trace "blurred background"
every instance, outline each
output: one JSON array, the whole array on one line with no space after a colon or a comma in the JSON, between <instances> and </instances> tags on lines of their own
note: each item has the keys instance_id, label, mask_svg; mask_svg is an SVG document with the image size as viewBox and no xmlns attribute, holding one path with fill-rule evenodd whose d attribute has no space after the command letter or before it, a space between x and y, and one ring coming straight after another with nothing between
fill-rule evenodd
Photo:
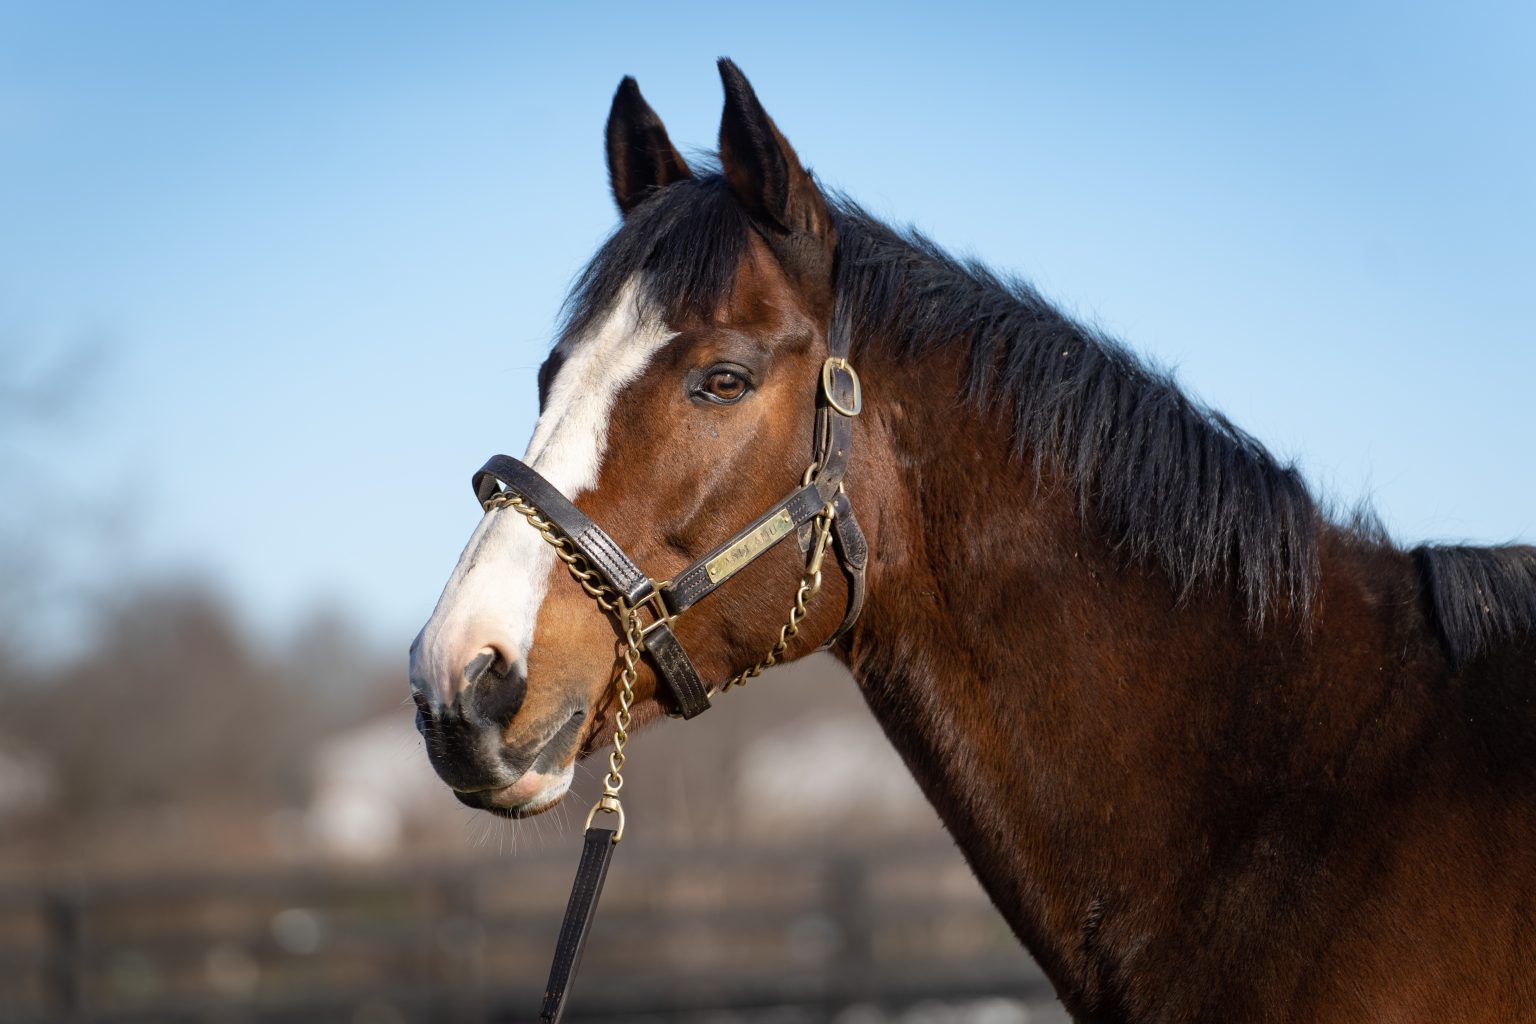
<instances>
[{"instance_id":1,"label":"blurred background","mask_svg":"<svg viewBox=\"0 0 1536 1024\"><path fill-rule=\"evenodd\" d=\"M516 825L463 809L431 775L405 705L404 656L477 518L467 477L491 451L522 452L535 414L535 378L569 280L615 223L600 146L611 90L631 72L680 145L709 150L720 118L715 56L733 55L807 163L876 212L1031 279L1066 310L1123 338L1287 457L1338 506L1370 501L1398 539L1536 540L1532 383L1536 378L1536 16L1529 4L800 5L745 6L68 3L10 1L0 18L0 1020L468 1022L529 1019L542 986L596 771L558 812ZM618 857L571 1013L572 1020L1036 1022L1064 1019L834 663L817 658L766 676L695 724L664 723L637 740L626 789L631 838Z\"/></svg>"}]
</instances>

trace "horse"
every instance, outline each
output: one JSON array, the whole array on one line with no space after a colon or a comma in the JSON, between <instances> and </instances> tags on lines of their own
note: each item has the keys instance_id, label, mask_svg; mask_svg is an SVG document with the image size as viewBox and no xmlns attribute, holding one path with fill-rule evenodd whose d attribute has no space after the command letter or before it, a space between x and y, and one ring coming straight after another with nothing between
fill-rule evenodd
<instances>
[{"instance_id":1,"label":"horse","mask_svg":"<svg viewBox=\"0 0 1536 1024\"><path fill-rule=\"evenodd\" d=\"M915 231L893 228L816 182L733 62L720 61L725 100L716 159L688 164L630 77L618 86L606 127L607 166L621 222L573 284L556 344L538 372L539 415L525 461L660 581L699 559L795 482L816 455L829 353L840 336L863 389L839 497L861 517L868 576L828 570L820 596L805 602L807 521L670 624L704 679L727 680L771 648L792 661L839 633L856 596L863 610L831 646L1002 915L1079 1022L1536 1021L1536 547L1397 546L1372 516L1330 512L1291 466L1115 341L1062 315L1027 284L955 257ZM491 500L410 654L410 680L431 762L463 803L514 818L543 813L567 793L575 762L667 712L663 673L639 649L621 694L610 662L627 629L601 610L527 510ZM794 598L798 630L776 633Z\"/></svg>"}]
</instances>

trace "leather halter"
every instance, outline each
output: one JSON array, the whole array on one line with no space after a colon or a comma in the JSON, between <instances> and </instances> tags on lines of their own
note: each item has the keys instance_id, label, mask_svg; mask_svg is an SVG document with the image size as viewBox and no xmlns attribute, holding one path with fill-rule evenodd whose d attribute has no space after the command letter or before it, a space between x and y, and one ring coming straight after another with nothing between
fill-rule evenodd
<instances>
[{"instance_id":1,"label":"leather halter","mask_svg":"<svg viewBox=\"0 0 1536 1024\"><path fill-rule=\"evenodd\" d=\"M542 517L547 539L584 561L603 586L591 586L587 572L578 575L600 606L612 609L628 632L640 608L649 608L654 621L626 637L631 653L642 643L666 696L661 706L671 715L690 719L707 709L717 688L705 686L671 626L678 616L813 519L821 531L812 545L809 568L819 586L819 564L827 542L827 518L839 562L848 579L848 599L843 621L819 649L830 647L852 627L864 604L868 548L843 486L851 449L852 422L863 406L860 380L849 362L848 317L835 314L818 386L813 461L799 486L721 545L667 581L656 581L643 572L613 539L531 466L503 454L492 457L473 478L475 493L484 508L506 503ZM559 936L539 1020L545 1024L559 1024L624 820L618 793L623 735L634 663L626 659L621 715L603 798L588 816L582 852ZM592 824L599 810L617 813L617 830ZM774 652L779 652L796 620L793 613ZM803 615L807 584L803 581L796 609ZM618 601L605 603L602 593L611 593ZM753 674L771 658L748 671Z\"/></svg>"},{"instance_id":2,"label":"leather halter","mask_svg":"<svg viewBox=\"0 0 1536 1024\"><path fill-rule=\"evenodd\" d=\"M729 539L666 581L657 581L644 573L616 542L535 469L507 455L493 455L472 478L476 496L484 507L509 491L550 521L598 574L631 608L648 609L654 618L644 631L645 649L667 696L660 702L668 714L688 720L706 710L717 687L706 687L671 626L678 616L830 507L837 553L848 580L848 601L843 621L819 649L827 649L845 634L859 615L864 599L868 547L843 487L850 452L852 421L862 406L861 384L847 357L847 332L834 327L819 382L813 462L802 484Z\"/></svg>"}]
</instances>

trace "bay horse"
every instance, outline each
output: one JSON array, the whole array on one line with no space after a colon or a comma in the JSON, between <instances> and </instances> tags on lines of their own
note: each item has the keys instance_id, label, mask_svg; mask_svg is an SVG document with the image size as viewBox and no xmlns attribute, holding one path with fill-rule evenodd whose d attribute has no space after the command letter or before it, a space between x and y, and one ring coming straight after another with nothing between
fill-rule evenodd
<instances>
[{"instance_id":1,"label":"bay horse","mask_svg":"<svg viewBox=\"0 0 1536 1024\"><path fill-rule=\"evenodd\" d=\"M1059 313L1027 285L962 260L818 187L734 63L720 61L725 97L717 166L691 168L629 77L618 87L606 129L608 168L622 222L576 281L558 341L538 374L540 415L525 460L659 579L698 559L799 480L815 446L816 377L840 328L865 387L844 485L869 542L863 615L832 647L1001 912L1079 1022L1536 1021L1536 547L1396 546L1367 515L1343 520L1320 507L1295 469L1113 341ZM431 762L464 803L516 818L548 810L568 791L575 760L611 743L620 717L611 663L619 633L515 508L489 508L411 651L410 677ZM805 548L779 544L675 622L702 678L724 680L770 646L805 566ZM806 655L839 627L852 583L831 571L780 660ZM634 673L633 728L664 710L649 658Z\"/></svg>"}]
</instances>

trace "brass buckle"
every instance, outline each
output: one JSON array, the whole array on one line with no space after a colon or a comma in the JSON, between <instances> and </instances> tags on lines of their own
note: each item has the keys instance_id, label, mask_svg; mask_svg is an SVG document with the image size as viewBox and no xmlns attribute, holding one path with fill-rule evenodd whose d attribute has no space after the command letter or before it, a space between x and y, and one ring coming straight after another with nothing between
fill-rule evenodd
<instances>
[{"instance_id":1,"label":"brass buckle","mask_svg":"<svg viewBox=\"0 0 1536 1024\"><path fill-rule=\"evenodd\" d=\"M862 395L860 378L847 359L840 357L829 357L824 362L821 373L822 390L829 404L839 413L850 418L858 416L862 408ZM834 385L834 373L837 369L847 372L851 382L853 391L851 407L845 406L837 397Z\"/></svg>"}]
</instances>

